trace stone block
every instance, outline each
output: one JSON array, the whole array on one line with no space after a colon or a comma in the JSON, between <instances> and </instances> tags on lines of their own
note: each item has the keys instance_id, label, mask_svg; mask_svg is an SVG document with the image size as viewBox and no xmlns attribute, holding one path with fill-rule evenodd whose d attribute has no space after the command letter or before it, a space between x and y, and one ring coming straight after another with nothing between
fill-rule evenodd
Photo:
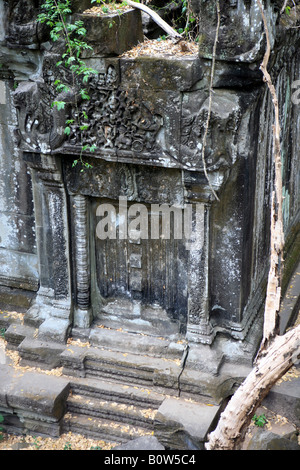
<instances>
[{"instance_id":1,"label":"stone block","mask_svg":"<svg viewBox=\"0 0 300 470\"><path fill-rule=\"evenodd\" d=\"M37 266L37 256L34 254L21 252L9 249L0 249L0 281L1 285L15 288L31 290L32 291L36 291L38 287L38 278L39 278Z\"/></svg>"},{"instance_id":2,"label":"stone block","mask_svg":"<svg viewBox=\"0 0 300 470\"><path fill-rule=\"evenodd\" d=\"M117 13L113 14L99 15L88 14L84 13L75 15L76 20L82 20L87 31L87 35L85 39L93 48L93 52L88 51L86 55L100 56L119 55L130 49L144 40L141 17L140 13L136 10L129 10L121 14Z\"/></svg>"},{"instance_id":3,"label":"stone block","mask_svg":"<svg viewBox=\"0 0 300 470\"><path fill-rule=\"evenodd\" d=\"M156 451L165 450L165 448L158 440L155 436L145 436L138 438L121 445L114 448L114 450L131 451L152 450Z\"/></svg>"},{"instance_id":4,"label":"stone block","mask_svg":"<svg viewBox=\"0 0 300 470\"><path fill-rule=\"evenodd\" d=\"M221 4L220 8L221 26L219 30L216 56L218 60L226 61L245 62L253 63L262 59L265 48L264 41L261 40L262 22L261 13L257 3L242 1L232 0L227 4ZM216 31L217 17L215 4L201 0L192 0L192 8L196 15L199 15L199 29L200 33L199 42L199 49L201 57L211 58ZM265 8L265 12L269 20L270 38L271 44L274 39L277 13L275 7L275 2L268 1Z\"/></svg>"},{"instance_id":5,"label":"stone block","mask_svg":"<svg viewBox=\"0 0 300 470\"><path fill-rule=\"evenodd\" d=\"M51 369L60 366L60 354L64 351L64 346L60 344L51 342L42 341L38 339L25 338L18 347L18 351L22 359L21 364L24 365L36 366L37 362L42 367L46 369Z\"/></svg>"},{"instance_id":6,"label":"stone block","mask_svg":"<svg viewBox=\"0 0 300 470\"><path fill-rule=\"evenodd\" d=\"M28 253L34 253L35 240L34 225L34 217L25 215L19 213L15 213L8 210L4 211L0 210L0 248L6 248L14 251L18 251Z\"/></svg>"},{"instance_id":7,"label":"stone block","mask_svg":"<svg viewBox=\"0 0 300 470\"><path fill-rule=\"evenodd\" d=\"M51 317L43 322L40 326L38 335L39 339L49 341L61 343L65 343L69 327L69 322L67 319L63 319L54 317Z\"/></svg>"},{"instance_id":8,"label":"stone block","mask_svg":"<svg viewBox=\"0 0 300 470\"><path fill-rule=\"evenodd\" d=\"M130 88L135 87L138 82L142 89L153 90L157 90L182 91L189 90L199 81L203 78L203 70L201 62L199 58L194 56L186 57L141 57L133 59L129 58L121 58L120 63L121 77L123 85Z\"/></svg>"},{"instance_id":9,"label":"stone block","mask_svg":"<svg viewBox=\"0 0 300 470\"><path fill-rule=\"evenodd\" d=\"M207 348L203 345L199 344L200 345L190 344L189 351L186 362L186 368L193 370L198 370L215 375L217 375L224 360L224 355L222 351L214 350L211 348Z\"/></svg>"},{"instance_id":10,"label":"stone block","mask_svg":"<svg viewBox=\"0 0 300 470\"><path fill-rule=\"evenodd\" d=\"M1 395L0 400L1 406L5 405L8 409L12 410L16 413L25 412L32 417L35 416L46 417L54 421L60 420L66 411L66 400L69 393L69 381L60 377L46 375L28 371L25 375L22 371L18 371L6 365L0 366L1 388Z\"/></svg>"},{"instance_id":11,"label":"stone block","mask_svg":"<svg viewBox=\"0 0 300 470\"><path fill-rule=\"evenodd\" d=\"M86 373L85 368L85 360L87 352L86 348L82 348L77 346L72 345L72 347L67 348L61 353L60 358L61 363L63 367L64 374L71 376L80 377L85 377Z\"/></svg>"},{"instance_id":12,"label":"stone block","mask_svg":"<svg viewBox=\"0 0 300 470\"><path fill-rule=\"evenodd\" d=\"M123 352L127 352L151 355L158 357L178 358L180 359L183 353L184 348L183 344L176 343L171 342L167 339L143 334L130 333L125 331L108 330L103 328L95 328L91 330L89 338L90 342L94 346L104 347L108 349L121 351Z\"/></svg>"},{"instance_id":13,"label":"stone block","mask_svg":"<svg viewBox=\"0 0 300 470\"><path fill-rule=\"evenodd\" d=\"M5 340L7 341L7 345L9 349L17 349L21 342L27 337L31 337L34 335L35 329L30 326L21 324L11 324L5 333Z\"/></svg>"},{"instance_id":14,"label":"stone block","mask_svg":"<svg viewBox=\"0 0 300 470\"><path fill-rule=\"evenodd\" d=\"M280 451L287 450L300 450L300 446L298 445L297 441L286 437L280 436L267 430L260 430L260 432L254 434L245 450L282 450Z\"/></svg>"},{"instance_id":15,"label":"stone block","mask_svg":"<svg viewBox=\"0 0 300 470\"><path fill-rule=\"evenodd\" d=\"M155 435L162 444L169 448L183 450L189 449L194 450L199 450L204 449L204 443L208 434L213 428L220 412L220 407L215 405L209 405L190 402L184 399L166 398L158 410L155 420Z\"/></svg>"}]
</instances>

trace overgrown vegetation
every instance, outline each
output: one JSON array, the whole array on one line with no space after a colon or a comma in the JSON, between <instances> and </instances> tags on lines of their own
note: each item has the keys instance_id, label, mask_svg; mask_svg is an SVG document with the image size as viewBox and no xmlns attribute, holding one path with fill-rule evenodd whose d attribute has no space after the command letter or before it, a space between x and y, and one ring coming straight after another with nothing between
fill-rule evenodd
<instances>
[{"instance_id":1,"label":"overgrown vegetation","mask_svg":"<svg viewBox=\"0 0 300 470\"><path fill-rule=\"evenodd\" d=\"M155 1L150 3L151 8L155 11L162 14L169 23L182 35L184 39L198 42L199 38L199 23L198 18L193 11L191 5L190 0L172 0L166 3L164 2ZM162 35L159 39L166 39L166 35Z\"/></svg>"},{"instance_id":2,"label":"overgrown vegetation","mask_svg":"<svg viewBox=\"0 0 300 470\"><path fill-rule=\"evenodd\" d=\"M69 136L74 128L79 131L77 136L81 141L81 151L79 157L73 161L73 166L81 164L81 172L92 166L83 160L83 152L94 152L96 148L95 144L83 143L81 133L88 130L90 124L86 112L80 109L79 103L90 99L87 87L89 79L92 75L97 74L96 70L87 66L82 57L83 52L93 49L85 40L87 32L82 20L72 21L72 0L46 0L41 6L41 12L38 16L37 21L49 27L50 37L53 42L61 42L65 43L65 49L56 65L68 70L70 74L70 80L67 82L58 77L62 75L58 72L54 85L60 98L53 101L51 106L56 107L59 112L71 104L75 107L75 112L65 121L64 135ZM174 14L171 20L178 32L188 39L197 39L198 31L198 22L191 9L189 0L174 0L163 7L165 11L172 6L171 10ZM96 4L101 6L103 13L108 13L112 10L119 12L126 5L127 1L117 2L110 0L91 0L91 4ZM167 37L162 35L161 39Z\"/></svg>"},{"instance_id":3,"label":"overgrown vegetation","mask_svg":"<svg viewBox=\"0 0 300 470\"><path fill-rule=\"evenodd\" d=\"M121 12L123 7L127 6L127 5L126 1L124 1L117 3L113 0L91 0L91 4L96 4L100 6L101 6L103 13L109 13L110 11Z\"/></svg>"},{"instance_id":4,"label":"overgrown vegetation","mask_svg":"<svg viewBox=\"0 0 300 470\"><path fill-rule=\"evenodd\" d=\"M267 422L266 416L263 414L257 416L255 413L252 419L252 420L256 426L261 427L263 427Z\"/></svg>"},{"instance_id":5,"label":"overgrown vegetation","mask_svg":"<svg viewBox=\"0 0 300 470\"><path fill-rule=\"evenodd\" d=\"M3 429L0 425L0 441L4 440L3 439L3 435L2 432L3 434ZM2 414L0 412L0 423L3 423L4 422L4 418Z\"/></svg>"},{"instance_id":6,"label":"overgrown vegetation","mask_svg":"<svg viewBox=\"0 0 300 470\"><path fill-rule=\"evenodd\" d=\"M45 24L49 27L51 39L55 42L62 40L65 44L65 50L62 55L61 60L56 63L57 67L64 67L70 71L71 77L71 84L65 83L58 77L54 83L57 92L65 94L66 99L54 101L51 105L57 107L58 111L64 109L68 103L67 98L68 94L72 94L74 98L75 112L73 117L67 120L64 132L68 136L71 131L71 125L75 125L82 131L87 130L89 126L87 114L79 110L79 101L89 100L89 96L85 86L92 75L98 72L92 68L87 66L85 62L82 58L83 51L92 50L92 48L84 39L86 35L86 30L82 21L78 20L74 22L71 21L71 0L46 0L41 7L42 11L38 16L38 20L41 24ZM86 168L91 168L91 165L83 161L82 153L88 150L92 152L96 150L94 145L82 145L79 160L74 160L73 167L79 163L82 167L81 172Z\"/></svg>"}]
</instances>

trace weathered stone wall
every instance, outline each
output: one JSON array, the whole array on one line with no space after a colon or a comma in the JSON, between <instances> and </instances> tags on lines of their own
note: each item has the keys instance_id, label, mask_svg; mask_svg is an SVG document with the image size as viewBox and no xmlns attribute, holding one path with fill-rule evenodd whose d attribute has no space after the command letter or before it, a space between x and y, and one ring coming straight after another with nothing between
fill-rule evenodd
<instances>
[{"instance_id":1,"label":"weathered stone wall","mask_svg":"<svg viewBox=\"0 0 300 470\"><path fill-rule=\"evenodd\" d=\"M74 94L68 97L71 104L60 112L50 107L52 100L58 98L52 82L67 73L54 67L61 54L59 46L51 44L45 30L35 22L39 2L1 2L2 20L0 59L3 64L0 93L2 144L0 163L3 169L0 189L1 249L0 285L39 291L27 316L41 325L40 334L63 342L71 325L87 329L97 317L121 324L128 322L135 328L148 321L155 326L160 325L162 334L184 333L191 342L212 344L220 332L240 341L255 334L255 345L260 334L251 330L261 314L268 268L273 109L271 99L259 69L265 48L262 22L256 1L222 3L220 36L217 51L210 125L205 154L210 181L220 200L215 200L204 174L201 150L209 104L208 92L216 19L213 2L192 1L195 11L200 13L201 35L198 54L182 57L138 57L134 59L118 56L142 39L142 23L137 11L126 14L124 28L112 32L112 41L101 36L101 18L81 16L88 27L88 39L95 49L92 54L86 54L86 62L99 72L89 83L90 101L80 104L89 118L89 130L81 136L84 143L96 143L95 153L83 152L84 158L94 169L81 173L79 167L72 168L73 159L81 154L79 129L73 126L68 137L63 132L66 119L74 114ZM295 266L299 234L299 159L300 129L299 106L292 101L293 83L300 78L299 33L297 29L286 29L280 22L277 2L267 1L265 5L273 51L270 66L277 87L281 116L282 133L285 231L287 243L287 273ZM101 203L119 204L119 197L126 198L129 207L137 203L149 207L153 204L177 205L181 210L188 204L198 204L200 225L198 243L187 251L183 241L172 240L169 245L160 240L103 242L96 238L97 208ZM128 43L120 32L129 32Z\"/></svg>"},{"instance_id":2,"label":"weathered stone wall","mask_svg":"<svg viewBox=\"0 0 300 470\"><path fill-rule=\"evenodd\" d=\"M31 297L31 292L37 292L39 279L37 264L37 252L35 236L35 227L31 179L30 173L23 159L23 152L19 149L15 131L18 125L16 111L13 101L13 95L19 74L28 78L26 59L22 60L20 52L16 53L6 47L6 42L5 28L7 28L7 4L2 1L0 6L1 16L1 24L0 29L1 43L5 45L1 50L0 57L1 66L0 73L0 129L1 136L0 140L1 152L0 165L1 169L0 198L0 278L2 301L6 304L18 305L19 308L29 308ZM13 57L20 57L15 64ZM23 291L28 291L26 296L22 295ZM10 64L14 70L9 69Z\"/></svg>"}]
</instances>

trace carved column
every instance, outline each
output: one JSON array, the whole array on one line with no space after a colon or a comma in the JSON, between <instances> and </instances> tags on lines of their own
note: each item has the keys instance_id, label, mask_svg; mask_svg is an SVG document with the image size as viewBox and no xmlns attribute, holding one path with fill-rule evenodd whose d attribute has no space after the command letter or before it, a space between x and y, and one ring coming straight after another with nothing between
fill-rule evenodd
<instances>
[{"instance_id":1,"label":"carved column","mask_svg":"<svg viewBox=\"0 0 300 470\"><path fill-rule=\"evenodd\" d=\"M72 219L73 223L73 237L74 267L74 271L76 294L76 303L74 311L74 326L82 328L87 328L90 326L92 319L92 312L90 298L90 253L88 229L88 202L85 196L79 194L71 196L71 210L73 215Z\"/></svg>"},{"instance_id":2,"label":"carved column","mask_svg":"<svg viewBox=\"0 0 300 470\"><path fill-rule=\"evenodd\" d=\"M197 343L212 344L215 334L209 320L209 218L210 208L209 204L201 203L196 203L196 216L193 222L193 228L192 241L189 245L189 284L188 289L189 293L188 304L188 312L187 339Z\"/></svg>"}]
</instances>

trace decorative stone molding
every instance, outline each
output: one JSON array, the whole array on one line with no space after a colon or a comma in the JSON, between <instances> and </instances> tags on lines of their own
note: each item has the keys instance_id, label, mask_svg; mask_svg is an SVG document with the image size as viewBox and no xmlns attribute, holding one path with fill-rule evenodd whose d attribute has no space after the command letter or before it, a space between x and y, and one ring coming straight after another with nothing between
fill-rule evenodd
<instances>
[{"instance_id":1,"label":"decorative stone molding","mask_svg":"<svg viewBox=\"0 0 300 470\"><path fill-rule=\"evenodd\" d=\"M50 156L39 154L26 154L26 159L32 174L34 202L35 208L36 236L40 281L40 285L35 302L29 310L27 314L31 321L49 321L52 317L64 320L65 328L58 336L65 338L66 332L69 327L72 311L70 265L69 233L66 195L64 185L61 178L60 161ZM43 336L47 336L47 328L45 328Z\"/></svg>"},{"instance_id":2,"label":"decorative stone molding","mask_svg":"<svg viewBox=\"0 0 300 470\"><path fill-rule=\"evenodd\" d=\"M88 202L86 197L79 194L70 197L72 198L70 204L74 222L73 226L74 238L74 272L76 287L76 304L74 314L74 327L88 328L91 324L92 320L92 315L90 293L90 281L91 283L90 269L89 230L88 232L89 223Z\"/></svg>"}]
</instances>

